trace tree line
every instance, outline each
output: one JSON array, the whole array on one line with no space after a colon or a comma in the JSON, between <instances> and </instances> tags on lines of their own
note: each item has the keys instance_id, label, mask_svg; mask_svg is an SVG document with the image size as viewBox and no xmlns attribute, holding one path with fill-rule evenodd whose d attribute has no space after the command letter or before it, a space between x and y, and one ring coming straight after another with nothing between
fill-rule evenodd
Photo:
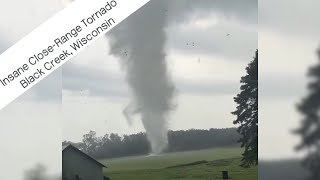
<instances>
[{"instance_id":1,"label":"tree line","mask_svg":"<svg viewBox=\"0 0 320 180\"><path fill-rule=\"evenodd\" d=\"M95 131L91 131L84 135L82 141L80 142L63 141L62 144L63 146L71 144L80 149L80 150L97 159L101 159L118 157L138 155L145 155L151 153L151 149L150 144L147 138L146 133L141 133L126 135L121 136L115 133L107 134L103 136L98 137ZM239 140L240 136L236 128L226 128L222 129L213 129L205 130L195 129L175 131L168 131L168 146L166 152L186 151L191 150L196 150L219 147L233 146L237 146L239 145L237 141Z\"/></svg>"}]
</instances>

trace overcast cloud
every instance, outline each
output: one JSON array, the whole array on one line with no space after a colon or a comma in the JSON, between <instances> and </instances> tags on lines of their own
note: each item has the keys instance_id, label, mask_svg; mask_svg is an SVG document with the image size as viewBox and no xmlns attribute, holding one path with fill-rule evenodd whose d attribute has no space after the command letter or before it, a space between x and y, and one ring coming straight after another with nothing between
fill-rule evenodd
<instances>
[{"instance_id":1,"label":"overcast cloud","mask_svg":"<svg viewBox=\"0 0 320 180\"><path fill-rule=\"evenodd\" d=\"M260 81L259 90L259 155L261 159L270 159L292 157L297 157L303 154L295 152L294 148L299 142L299 138L292 133L292 130L299 127L301 120L301 116L296 110L296 106L307 93L307 84L309 80L306 75L309 68L318 61L316 55L316 50L319 46L320 24L318 20L320 16L318 9L320 2L316 0L300 1L295 1L285 0L283 1L271 0L259 2L259 56L260 60L259 67L259 77Z\"/></svg>"},{"instance_id":2,"label":"overcast cloud","mask_svg":"<svg viewBox=\"0 0 320 180\"><path fill-rule=\"evenodd\" d=\"M298 1L284 0L280 1L272 0L264 0L259 2L259 26L266 30L275 31L283 34L284 35L298 36L299 37L312 39L320 36L320 32L319 9L318 8L320 5L320 1L316 0Z\"/></svg>"},{"instance_id":3,"label":"overcast cloud","mask_svg":"<svg viewBox=\"0 0 320 180\"><path fill-rule=\"evenodd\" d=\"M166 28L167 36L166 49L168 66L170 73L177 88L177 100L178 108L172 115L170 123L170 129L210 128L233 127L232 122L235 118L229 113L235 109L233 98L238 92L240 87L239 78L245 74L245 67L253 59L254 53L258 46L257 37L257 1L249 0L241 2L235 1L231 3L224 1L214 1L210 0L194 1L169 1L173 5L167 10L163 10L164 15L168 16L169 22ZM84 133L94 129L100 135L113 132L123 134L145 131L138 118L130 128L122 114L122 110L129 101L130 93L126 84L123 71L118 58L108 55L108 38L100 39L78 55L69 63L62 68L63 94L63 115L64 119L63 130L63 137L68 140L79 141ZM115 28L124 27L129 18ZM126 52L125 47L119 47L121 51Z\"/></svg>"},{"instance_id":4,"label":"overcast cloud","mask_svg":"<svg viewBox=\"0 0 320 180\"><path fill-rule=\"evenodd\" d=\"M172 54L184 54L190 56L195 56L194 60L197 62L210 57L215 60L214 56L220 57L227 61L242 61L242 65L246 64L251 60L257 45L257 10L257 1L249 0L239 4L235 1L232 3L224 3L220 1L211 1L203 0L196 3L188 1L169 1L172 5L166 13L164 9L164 15L168 14L170 23L167 29L167 49L168 53L173 52ZM93 68L88 64L84 67L80 61L84 61L81 54L78 61L69 66L63 67L63 90L82 91L87 88L92 95L125 95L127 90L124 86L124 79L116 74L111 74L100 68ZM174 78L178 85L181 84L182 91L189 92L206 93L213 91L210 93L218 92L235 92L234 87L238 88L235 83L239 81L225 82L223 86L216 88L221 82L216 85L208 85L208 83L214 84L214 81L208 82L202 82L207 84L183 81L180 84L180 79ZM96 50L91 50L88 54L101 54L101 51L108 51L108 48L102 49L95 45L91 45L96 47ZM88 57L91 61L95 58L105 62L110 56L105 55L96 57L92 58ZM199 90L196 89L199 85Z\"/></svg>"},{"instance_id":5,"label":"overcast cloud","mask_svg":"<svg viewBox=\"0 0 320 180\"><path fill-rule=\"evenodd\" d=\"M257 41L258 22L257 11L257 0L232 1L208 0L194 1L190 0L169 1L173 5L166 11L170 21L167 30L167 48L169 68L178 91L178 110L173 114L170 129L211 128L232 127L234 118L230 113L236 108L233 99L240 87L239 80L245 72L245 67L252 59L255 50L258 46ZM137 120L132 127L128 126L121 113L123 108L128 102L129 91L124 80L123 72L117 58L108 55L107 38L101 38L56 72L48 77L19 99L19 102L27 103L27 109L22 106L13 104L1 113L1 119L7 119L9 122L3 121L1 132L6 129L15 129L16 136L6 144L8 148L16 141L20 141L22 136L34 139L38 142L54 142L54 144L46 144L40 143L34 147L26 145L27 149L23 152L16 152L17 159L5 159L18 164L18 157L28 157L33 158L41 152L47 152L55 156L42 157L32 161L27 161L19 170L17 174L38 161L43 161L55 172L59 171L60 163L59 157L60 151L52 151L60 146L59 127L63 127L63 139L78 140L89 130L96 130L100 136L105 133L116 132L124 134L143 131L143 127ZM0 16L1 23L0 32L6 39L2 49L8 48L62 8L61 1L45 1L41 0L21 1L15 0L1 4L1 12L6 16ZM23 118L22 109L29 112L27 116L28 121L19 128L15 128ZM19 12L19 16L6 17L11 13L12 9ZM29 125L27 133L22 133L25 125ZM195 47L186 46L186 43L190 43L195 42ZM61 95L62 97L62 114L59 114L60 108ZM61 119L59 115L63 116L62 126L57 119ZM64 90L62 95L59 89ZM40 107L41 113L37 113ZM14 118L9 114L15 114ZM9 152L10 148L5 151Z\"/></svg>"},{"instance_id":6,"label":"overcast cloud","mask_svg":"<svg viewBox=\"0 0 320 180\"><path fill-rule=\"evenodd\" d=\"M238 92L240 76L245 73L244 68L252 58L257 47L258 17L258 0L231 0L227 1L215 0L203 0L199 1L187 0L176 0L168 10L167 14L170 20L167 30L167 40L168 63L179 94L178 100L179 107L172 117L170 125L172 129L231 127L234 117L229 114L235 107L232 97ZM19 163L21 168L8 171L8 175L16 174L18 179L25 168L39 161L43 161L52 166L55 172L59 171L59 156L60 152L52 151L55 147L60 147L60 140L57 135L59 127L63 127L63 139L79 140L82 134L95 129L99 135L111 132L117 132L122 134L143 131L143 127L138 121L130 128L121 114L122 109L128 102L129 93L117 58L108 56L108 47L105 38L101 38L58 71L51 75L17 100L28 104L22 105L14 103L1 112L1 120L0 131L3 135L2 142L7 142L4 154L10 153L13 147L26 150L15 152L15 158L2 157L1 170L8 166L7 162L11 162L13 167ZM318 46L320 29L319 13L318 8L320 4L319 0L298 1L282 0L264 0L259 2L259 45L260 67L259 76L260 80L259 95L260 100L259 109L260 126L259 135L260 158L270 158L291 157L295 155L293 148L298 142L298 138L288 132L298 126L300 121L294 106L306 92L307 79L305 75L308 67L316 62L315 50ZM2 52L34 29L63 7L59 1L49 1L37 0L23 1L13 0L4 2L1 7L0 50ZM28 144L16 144L23 138L42 140L39 134L47 135L45 142L54 142L58 144L39 144L35 146ZM63 124L57 121L60 116L45 117L58 112L60 107L57 103L63 96ZM38 157L43 152L55 154L55 156ZM9 16L13 10L19 12L19 16ZM41 114L34 116L39 112L33 111L41 106ZM8 134L13 134L9 143L6 138ZM195 42L195 48L185 44ZM20 123L25 117L28 111L27 121ZM82 104L84 95L87 99L86 104ZM27 158L21 165L21 158ZM6 179L10 176L1 175ZM35 156L40 158L33 161ZM59 89L63 88L63 95Z\"/></svg>"}]
</instances>

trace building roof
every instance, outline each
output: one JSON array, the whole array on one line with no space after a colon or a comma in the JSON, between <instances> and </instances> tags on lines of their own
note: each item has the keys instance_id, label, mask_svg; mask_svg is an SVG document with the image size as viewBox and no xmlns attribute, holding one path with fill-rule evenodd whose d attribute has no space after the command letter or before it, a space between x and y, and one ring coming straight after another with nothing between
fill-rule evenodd
<instances>
[{"instance_id":1,"label":"building roof","mask_svg":"<svg viewBox=\"0 0 320 180\"><path fill-rule=\"evenodd\" d=\"M83 152L77 148L70 144L66 145L62 147L62 152L68 149L71 149L76 151L88 158L90 160L103 167L107 168L106 166L93 158L87 154Z\"/></svg>"}]
</instances>

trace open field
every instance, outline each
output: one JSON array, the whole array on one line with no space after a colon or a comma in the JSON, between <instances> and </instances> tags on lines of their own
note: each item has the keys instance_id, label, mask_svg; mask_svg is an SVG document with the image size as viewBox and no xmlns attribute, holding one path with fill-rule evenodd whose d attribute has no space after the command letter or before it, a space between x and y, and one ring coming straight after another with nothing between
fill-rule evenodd
<instances>
[{"instance_id":1,"label":"open field","mask_svg":"<svg viewBox=\"0 0 320 180\"><path fill-rule=\"evenodd\" d=\"M258 172L257 167L246 169L239 167L241 157L242 149L238 148L215 148L217 149L212 149L193 151L169 153L158 156L138 156L103 160L102 162L108 166L104 173L112 179L110 180L162 180L169 179L192 180L205 180L222 179L221 171L228 170L232 179L237 180L256 180L258 177Z\"/></svg>"}]
</instances>

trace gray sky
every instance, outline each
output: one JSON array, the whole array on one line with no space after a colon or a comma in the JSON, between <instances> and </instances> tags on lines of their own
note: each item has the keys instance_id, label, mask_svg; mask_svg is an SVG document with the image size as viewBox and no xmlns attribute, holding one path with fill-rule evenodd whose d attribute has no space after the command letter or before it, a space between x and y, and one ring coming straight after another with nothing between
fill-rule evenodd
<instances>
[{"instance_id":1,"label":"gray sky","mask_svg":"<svg viewBox=\"0 0 320 180\"><path fill-rule=\"evenodd\" d=\"M101 38L71 60L62 68L41 82L36 86L0 112L1 121L0 127L2 146L1 151L5 151L6 156L1 158L0 168L8 171L1 173L0 179L21 179L24 171L31 168L39 162L46 165L50 173L58 173L61 169L61 160L60 141L64 139L77 141L81 139L82 135L90 130L95 130L100 135L113 132L123 134L145 131L138 117L132 127L128 126L122 114L122 110L129 101L130 93L126 84L123 71L117 58L108 55L108 43L106 38ZM256 2L247 1L246 4L251 6L230 6L219 3L214 4L210 1L204 1L198 4L194 10L185 14L186 8L190 6L190 2L186 3L178 3L172 6L169 25L166 29L167 33L167 41L166 48L168 55L168 64L172 78L178 90L176 101L178 108L171 116L169 124L171 129L210 128L232 127L232 121L234 117L229 113L235 109L233 99L239 88L239 79L245 72L244 68L253 57L257 44L257 21ZM64 6L56 1L48 1L32 0L27 2L19 2L20 6L16 7L17 1L11 1L1 8L1 13L7 14L14 8L19 8L20 15L11 20L1 15L2 26L0 26L1 50L5 50L27 34ZM185 44L195 40L195 48L186 47ZM8 156L12 153L15 148L14 155ZM19 163L19 168L13 165ZM10 170L6 167L16 167ZM28 143L32 140L37 143ZM61 97L61 87L63 92ZM227 33L231 34L228 38Z\"/></svg>"},{"instance_id":2,"label":"gray sky","mask_svg":"<svg viewBox=\"0 0 320 180\"><path fill-rule=\"evenodd\" d=\"M234 118L230 112L236 109L233 98L239 90L239 79L245 72L245 67L253 58L254 52L258 45L257 40L257 1L245 1L247 6L231 6L227 3L203 0L194 5L189 1L174 2L168 11L169 21L166 28L167 36L166 50L169 72L177 88L177 94L175 101L178 106L175 112L170 115L169 128L174 130L196 128L206 129L211 128L233 127L232 122ZM142 124L137 116L133 125L129 126L122 114L122 110L130 100L130 94L124 76L124 72L120 65L118 58L109 55L108 38L102 38L83 51L62 68L63 94L63 138L68 140L77 141L81 140L83 134L93 130L100 135L107 133L113 133L127 134L144 131ZM195 46L190 45L195 41Z\"/></svg>"},{"instance_id":3,"label":"gray sky","mask_svg":"<svg viewBox=\"0 0 320 180\"><path fill-rule=\"evenodd\" d=\"M170 129L211 128L232 127L234 117L229 113L235 109L233 98L239 91L239 79L245 72L245 68L249 61L253 59L254 52L258 45L258 29L259 31L260 81L259 94L260 101L259 108L259 157L264 158L294 157L296 153L292 149L299 139L288 132L299 125L299 116L293 107L304 96L307 80L305 76L307 68L316 62L315 49L318 45L318 39L320 30L319 15L316 7L320 7L320 2L313 0L295 2L289 1L264 0L259 2L259 30L258 25L257 1L246 0L241 3L204 0L194 5L192 11L186 11L192 4L177 1L169 11L170 22L166 29L167 33L167 59L171 75L178 91L175 101L179 108L170 116ZM48 166L51 173L60 172L60 141L64 139L77 141L90 130L95 130L100 135L113 132L122 134L143 131L143 127L137 116L132 127L128 126L121 112L128 102L130 96L123 72L118 59L109 55L108 38L100 38L70 61L57 72L44 80L0 112L0 139L2 143L0 168L9 170L0 174L0 179L21 179L23 171L40 161ZM6 16L0 16L0 47L1 53L30 32L64 6L58 1L47 1L39 0L21 1L15 0L2 2L1 13ZM20 14L11 18L7 16L13 9ZM193 49L185 45L194 41L196 45ZM6 168L18 163L19 167L11 170ZM27 140L40 142L31 144ZM9 157L13 148L17 150Z\"/></svg>"},{"instance_id":4,"label":"gray sky","mask_svg":"<svg viewBox=\"0 0 320 180\"><path fill-rule=\"evenodd\" d=\"M259 67L259 127L259 157L263 159L290 157L300 156L301 154L294 152L293 147L297 145L299 141L298 137L289 132L298 127L299 127L301 116L296 112L295 105L301 101L301 98L307 94L306 87L308 80L306 77L307 69L318 61L315 52L317 47L319 47L320 23L318 20L320 16L318 9L320 2L316 0L298 1L293 1L285 0L283 1L269 0L259 2L259 54L260 58Z\"/></svg>"},{"instance_id":5,"label":"gray sky","mask_svg":"<svg viewBox=\"0 0 320 180\"><path fill-rule=\"evenodd\" d=\"M0 175L0 179L5 179L22 180L25 171L33 168L36 164L41 163L45 165L48 169L48 174L58 174L61 170L61 125L61 82L61 70L58 70L35 86L33 89L24 94L9 105L0 111L0 139L1 143L0 154L0 167L1 171ZM0 0L1 5L0 10L1 15L0 18L1 23L0 28L0 49L1 53L33 30L63 7L59 1L49 0L51 1L35 0L27 1L15 0L8 1Z\"/></svg>"}]
</instances>

